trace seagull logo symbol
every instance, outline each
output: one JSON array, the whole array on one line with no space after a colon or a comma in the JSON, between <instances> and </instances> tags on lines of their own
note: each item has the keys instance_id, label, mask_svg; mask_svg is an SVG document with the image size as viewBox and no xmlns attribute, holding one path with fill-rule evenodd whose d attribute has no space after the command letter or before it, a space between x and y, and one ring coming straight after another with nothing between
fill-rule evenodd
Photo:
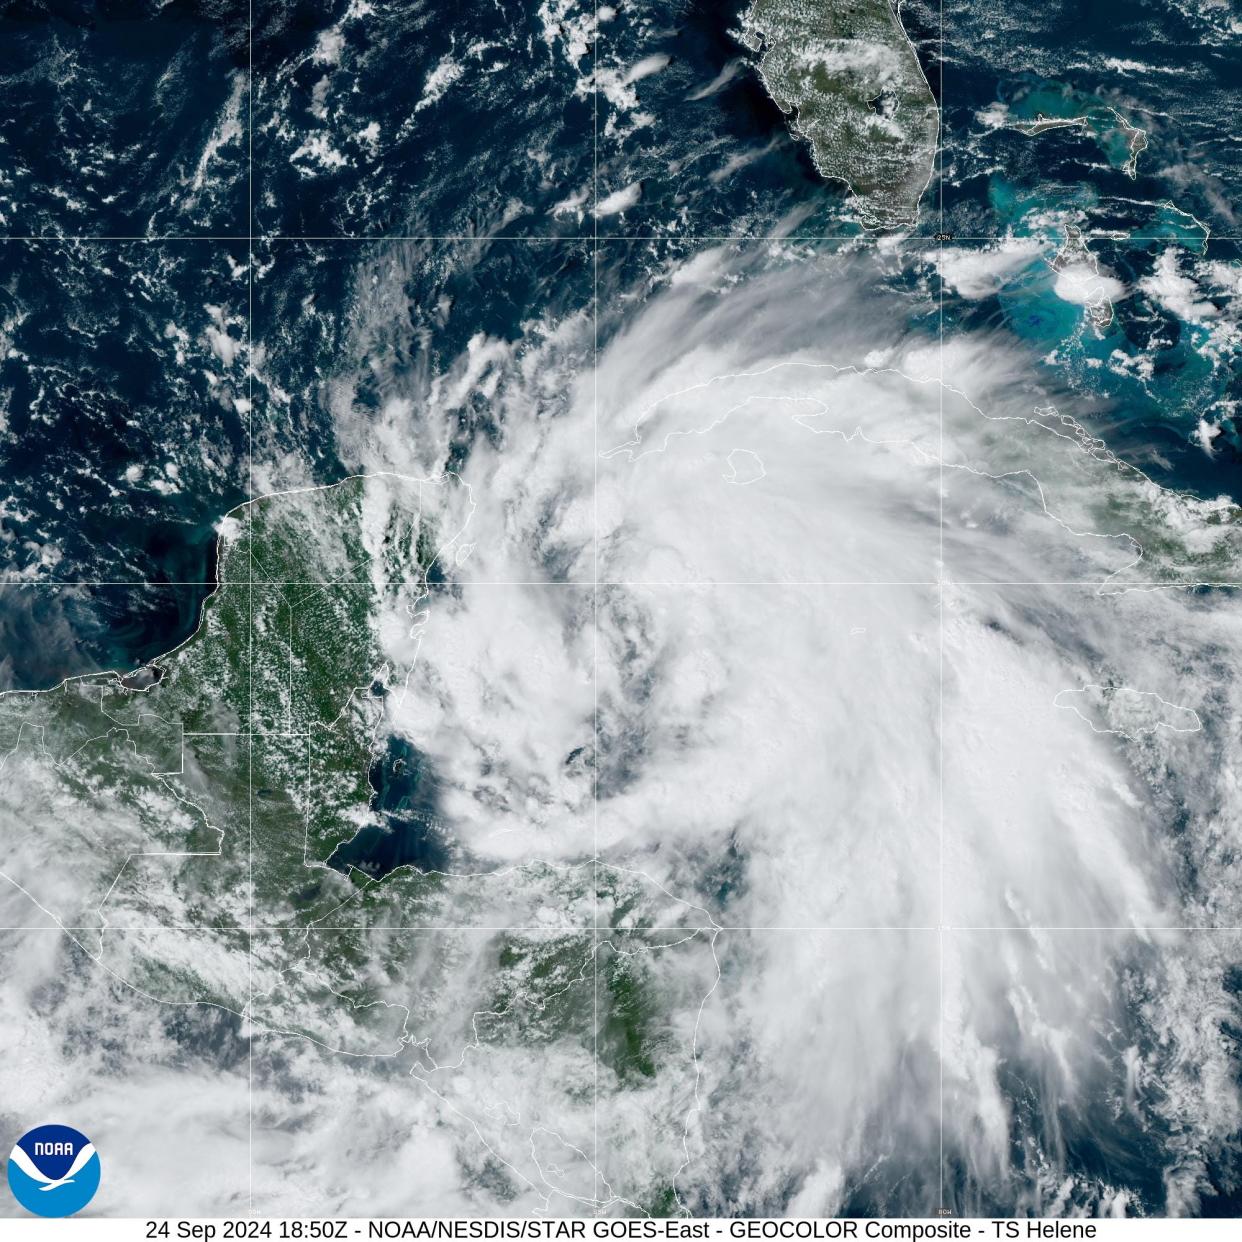
<instances>
[{"instance_id":1,"label":"seagull logo symbol","mask_svg":"<svg viewBox=\"0 0 1242 1242\"><path fill-rule=\"evenodd\" d=\"M70 1168L64 1176L54 1179L48 1177L39 1170L32 1159L20 1145L14 1148L10 1158L24 1174L40 1184L39 1189L44 1192L56 1189L64 1185L74 1182L76 1175L82 1171L96 1153L93 1144L88 1143L78 1151Z\"/></svg>"},{"instance_id":2,"label":"seagull logo symbol","mask_svg":"<svg viewBox=\"0 0 1242 1242\"><path fill-rule=\"evenodd\" d=\"M35 1215L56 1218L70 1216L80 1211L91 1202L100 1185L101 1169L98 1151L92 1142L78 1130L62 1125L43 1125L30 1130L20 1138L11 1150L7 1164L8 1185L19 1204Z\"/></svg>"}]
</instances>

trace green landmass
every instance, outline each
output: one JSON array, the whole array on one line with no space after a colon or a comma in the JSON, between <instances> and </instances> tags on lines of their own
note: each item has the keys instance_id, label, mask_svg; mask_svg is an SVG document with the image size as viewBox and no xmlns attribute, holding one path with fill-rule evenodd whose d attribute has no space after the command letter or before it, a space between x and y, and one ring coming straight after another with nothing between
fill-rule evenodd
<instances>
[{"instance_id":1,"label":"green landmass","mask_svg":"<svg viewBox=\"0 0 1242 1242\"><path fill-rule=\"evenodd\" d=\"M807 139L815 165L824 178L843 182L850 188L852 204L865 228L890 229L912 224L917 219L918 203L932 176L939 129L939 111L913 46L891 0L754 0L743 19L744 38L759 55L759 70L768 92L783 111L792 115L795 130Z\"/></svg>"},{"instance_id":2,"label":"green landmass","mask_svg":"<svg viewBox=\"0 0 1242 1242\"><path fill-rule=\"evenodd\" d=\"M1117 108L1065 83L1032 77L1023 80L1007 102L1009 113L1007 126L1029 136L1035 136L1058 128L1075 128L1091 136L1103 151L1111 166L1124 172L1132 179L1136 178L1138 159L1149 143L1145 131L1127 120Z\"/></svg>"}]
</instances>

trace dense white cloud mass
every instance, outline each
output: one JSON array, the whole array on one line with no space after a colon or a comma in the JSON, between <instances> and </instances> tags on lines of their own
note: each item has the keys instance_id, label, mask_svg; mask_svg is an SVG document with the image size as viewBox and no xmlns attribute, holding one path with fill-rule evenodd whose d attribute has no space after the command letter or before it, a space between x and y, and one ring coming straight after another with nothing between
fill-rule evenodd
<instances>
[{"instance_id":1,"label":"dense white cloud mass","mask_svg":"<svg viewBox=\"0 0 1242 1242\"><path fill-rule=\"evenodd\" d=\"M545 325L536 349L477 339L447 372L362 421L343 391L334 405L351 468L429 471L447 449L441 422L483 389L501 432L458 466L477 506L420 624L382 627L394 667L413 669L385 723L436 765L443 830L457 848L442 910L470 931L371 933L342 958L306 938L295 969L265 947L255 1159L256 1205L274 1212L532 1211L931 1212L942 1198L960 1210L1123 1212L1156 1167L1167 1211L1193 1211L1219 1151L1242 1121L1224 1022L1235 936L1186 928L1237 926L1242 627L1233 591L1177 584L1240 580L1237 513L1165 492L1095 442L1019 345L1001 334L937 337L928 260L894 246L859 255L761 246L704 252L609 296L597 376L590 373L585 316ZM32 959L7 958L5 1019L40 1050L29 999L67 953L47 939ZM484 885L513 885L502 907L556 939L556 955L501 947L469 894ZM973 299L1027 255L963 253L941 276ZM179 1056L172 1033L144 1067L126 1060L116 1073L156 1098ZM4 795L38 821L47 771L23 754ZM122 1023L138 1002L103 982L88 1002L69 989L54 1005L77 1019L89 1003ZM1088 1169L1068 1153L1092 1140L1145 1153ZM222 1143L232 1124L206 1100L184 1123ZM54 866L30 841L6 844L6 871ZM31 1053L34 1074L76 1073L45 1049ZM65 886L102 861L86 859L57 873ZM220 1209L216 1190L204 1184L194 1210Z\"/></svg>"},{"instance_id":2,"label":"dense white cloud mass","mask_svg":"<svg viewBox=\"0 0 1242 1242\"><path fill-rule=\"evenodd\" d=\"M247 1143L248 1124L247 1051L236 1016L202 1005L176 1008L141 998L110 975L59 931L0 932L0 1045L6 1050L3 1114L9 1132L29 1117L80 1118L106 1162L106 1174L91 1213L117 1216L180 1215L191 1205L201 1212L227 1216L245 1209L248 1194ZM23 914L22 903L4 901L5 922Z\"/></svg>"}]
</instances>

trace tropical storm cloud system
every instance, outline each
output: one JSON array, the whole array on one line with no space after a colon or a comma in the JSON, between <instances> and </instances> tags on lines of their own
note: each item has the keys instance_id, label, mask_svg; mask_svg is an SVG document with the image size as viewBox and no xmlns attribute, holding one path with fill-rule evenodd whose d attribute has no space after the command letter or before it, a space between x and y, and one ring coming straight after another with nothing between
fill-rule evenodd
<instances>
[{"instance_id":1,"label":"tropical storm cloud system","mask_svg":"<svg viewBox=\"0 0 1242 1242\"><path fill-rule=\"evenodd\" d=\"M1229 3L928 0L462 0L13 0L0 5L0 1152L38 1125L71 1127L99 1153L87 1216L1232 1216L1242 1214L1242 145L1242 19Z\"/></svg>"}]
</instances>

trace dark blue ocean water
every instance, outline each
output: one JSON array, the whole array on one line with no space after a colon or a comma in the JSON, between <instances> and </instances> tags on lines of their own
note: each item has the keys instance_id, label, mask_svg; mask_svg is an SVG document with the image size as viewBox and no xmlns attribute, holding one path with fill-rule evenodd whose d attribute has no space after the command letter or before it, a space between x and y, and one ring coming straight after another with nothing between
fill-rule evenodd
<instances>
[{"instance_id":1,"label":"dark blue ocean water","mask_svg":"<svg viewBox=\"0 0 1242 1242\"><path fill-rule=\"evenodd\" d=\"M240 12L223 5L8 5L0 16L0 78L43 110L0 130L12 153L8 233L174 234L190 241L5 242L0 302L8 347L0 366L6 416L0 442L0 567L9 581L200 584L168 588L0 589L6 684L41 685L72 668L134 664L183 638L210 583L214 521L250 491L246 353L252 328L257 348L254 463L295 459L301 477L327 481L344 473L331 392L344 380L362 417L446 368L476 332L519 342L528 324L592 308L594 229L598 226L601 333L624 328L626 293L642 285L664 238L687 251L720 235L858 236L840 187L822 182L738 43L740 3L621 7L593 39L586 6L507 11L491 5L376 4L374 19L350 20L346 3L257 5L253 82L256 174L252 188L235 125L249 99ZM1217 323L1187 323L1142 290L1165 250L1176 247L1185 272L1238 266L1231 205L1242 190L1238 150L1219 120L1242 86L1238 47L1192 7L1148 0L1117 15L1114 5L946 6L943 46L938 11L918 3L902 10L944 114L945 151L915 234L973 248L1000 236L1044 237L1053 248L1067 222L1082 230L1100 264L1127 287L1107 333L1084 332L1081 309L1058 298L1042 258L992 298L946 300L949 330L1001 330L1022 339L1076 395L1076 414L1163 484L1240 498L1237 356L1216 349L1212 329L1237 317L1237 305L1218 297ZM1060 92L1069 111L1113 110L1150 136L1130 179L1103 137L1062 129L1034 138L979 122L988 109ZM251 229L263 234L426 237L409 241L263 240L255 245L253 325L246 242L208 239ZM482 400L460 417L453 453L459 461L477 435L497 436L493 413ZM632 208L594 220L589 211L596 166L600 197L638 186ZM1202 418L1218 429L1210 457L1192 438ZM654 61L662 68L630 81L632 66ZM1117 361L1150 360L1148 375Z\"/></svg>"},{"instance_id":2,"label":"dark blue ocean water","mask_svg":"<svg viewBox=\"0 0 1242 1242\"><path fill-rule=\"evenodd\" d=\"M342 473L329 393L344 375L374 407L449 363L475 331L518 341L529 323L591 305L592 232L598 227L602 331L624 325L625 294L642 280L663 237L690 248L721 235L859 236L839 187L821 181L738 41L740 2L622 6L593 34L590 5L374 3L372 16L350 18L346 0L257 4L253 62L254 182L241 137L250 99L244 6L181 0L171 5L21 3L0 7L0 77L19 106L0 127L8 180L0 184L0 222L8 236L152 234L192 240L82 243L5 242L0 304L8 347L0 366L6 418L0 440L0 553L6 579L208 583L213 521L249 493L245 358L249 329L247 243L207 240L225 233L429 237L405 243L263 241L256 250L254 334L261 348L255 462L293 453L306 475L324 481ZM1242 87L1242 61L1224 9L1146 0L1139 4L946 5L942 30L937 7L909 4L902 11L944 115L945 151L915 234L970 248L1004 235L1056 238L1067 222L1083 230L1101 264L1129 289L1107 334L1083 333L1080 309L1059 300L1039 270L985 301L948 300L950 329L1001 328L1046 354L1113 447L1171 486L1240 495L1237 354L1213 354L1212 326L1185 322L1141 290L1165 250L1176 247L1185 271L1238 264L1233 206L1242 191L1242 154L1226 122ZM132 662L195 611L145 591L101 594L59 616L82 639L84 660ZM1062 129L1033 138L980 122L989 109L1062 93L1068 111L1118 115L1149 135L1132 179L1118 164L1115 137ZM600 198L636 186L634 206L595 221L589 212L596 168ZM23 645L9 651L12 678L39 677L40 657ZM462 420L456 452L489 427L482 407ZM1203 417L1218 429L1211 458L1190 439ZM391 268L402 269L392 305L369 302L368 285L392 290ZM1150 358L1151 377L1111 364ZM10 597L9 613L35 616L25 599ZM476 244L437 240L448 232L478 237ZM1220 297L1218 325L1238 314ZM38 615L58 615L51 596Z\"/></svg>"},{"instance_id":3,"label":"dark blue ocean water","mask_svg":"<svg viewBox=\"0 0 1242 1242\"><path fill-rule=\"evenodd\" d=\"M245 105L248 58L247 3L242 0L8 0L0 6L0 77L5 99L0 121L0 234L20 237L247 236Z\"/></svg>"},{"instance_id":4,"label":"dark blue ocean water","mask_svg":"<svg viewBox=\"0 0 1242 1242\"><path fill-rule=\"evenodd\" d=\"M1236 343L1221 344L1238 323L1239 221L1234 207L1242 198L1242 148L1229 121L1242 95L1242 42L1230 29L1234 7L1154 0L1122 5L1062 1L1040 6L945 4L943 60L928 54L929 77L941 97L945 146L937 195L945 232L955 238L1042 237L1059 244L1067 224L1081 230L1103 270L1126 286L1111 326L1103 333L1083 332L1079 309L1053 296L1047 279L1020 279L993 304L952 308L953 321L967 328L986 319L1056 357L1049 378L1069 382L1082 402L1076 412L1121 455L1167 486L1242 499L1242 383ZM1198 323L1173 311L1146 287L1170 250L1182 275L1198 277L1206 307ZM1093 127L1056 129L1034 138L984 119L1001 103L1015 116L1089 116ZM1146 135L1130 176L1111 115ZM1216 429L1211 457L1191 440L1202 418ZM918 24L934 36L934 14L915 5ZM1140 377L1133 362L1150 362L1151 377Z\"/></svg>"},{"instance_id":5,"label":"dark blue ocean water","mask_svg":"<svg viewBox=\"0 0 1242 1242\"><path fill-rule=\"evenodd\" d=\"M190 241L5 242L0 304L8 347L0 366L6 416L0 442L0 553L8 580L209 583L213 522L250 488L246 359L252 329L258 351L254 456L258 478L277 459L294 459L302 476L327 481L344 472L331 393L345 380L363 417L448 366L475 332L519 342L531 323L592 308L596 227L603 336L624 326L627 293L641 286L664 239L688 251L721 235L858 238L840 187L821 181L738 41L740 3L623 6L593 34L587 5L519 7L377 2L373 17L350 17L347 3L256 5L253 77L254 185L235 128L249 101L241 11L226 5L6 5L0 15L0 79L45 107L25 125L0 126L14 165L4 223L10 235L168 233ZM1042 238L1054 251L1069 224L1081 230L1102 268L1126 287L1107 332L1085 331L1081 308L1057 298L1044 255L991 298L946 298L949 331L1002 330L1024 341L1076 395L1076 414L1164 484L1240 497L1237 353L1218 330L1239 317L1222 272L1239 270L1232 205L1242 190L1241 154L1222 121L1242 87L1242 61L1216 10L1150 0L1135 5L945 6L943 33L937 8L908 4L902 11L944 115L944 154L908 251L917 270L936 245L985 248L1004 236ZM181 638L196 594L103 589L74 597L0 593L9 629L44 624L77 636L83 661L132 663ZM1059 97L1067 113L1120 118L1148 135L1130 178L1113 134L1064 128L1033 137L980 120L1001 104L1014 114ZM1168 249L1215 303L1208 318L1190 323L1144 289ZM6 674L21 685L41 681L52 666L33 644L12 644ZM265 236L255 248L252 325L247 242L208 239L252 229L261 234L423 239L306 241ZM456 458L497 429L483 400L456 427ZM599 198L636 186L631 208L594 219L589 208L597 169ZM1211 457L1192 438L1204 418L1216 431Z\"/></svg>"},{"instance_id":6,"label":"dark blue ocean water","mask_svg":"<svg viewBox=\"0 0 1242 1242\"><path fill-rule=\"evenodd\" d=\"M189 635L214 575L214 523L259 481L332 481L347 471L340 394L355 426L427 387L481 334L518 344L549 321L598 309L603 338L622 329L659 258L729 236L859 239L841 187L824 183L762 86L738 37L739 2L621 5L596 32L593 4L373 1L368 15L345 0L265 0L254 5L253 66L244 7L229 2L0 4L0 83L10 103L0 129L0 262L0 686L41 687L93 667L135 667ZM1025 5L953 0L940 10L921 1L902 10L944 117L944 151L908 252L912 282L926 280L938 248L993 248L1001 238L1038 239L1046 248L986 298L945 292L949 332L997 332L1025 343L1057 388L1070 388L1079 420L1166 485L1242 499L1238 347L1242 151L1234 125L1242 86L1242 42L1228 32L1229 7L1163 0ZM395 742L373 768L374 808L388 831L369 830L333 856L374 870L443 866L446 849L435 833L435 780L417 755ZM1131 1189L1140 1207L1159 1208L1158 1136L1129 1129L1101 1099L1053 1120L1012 1084L1026 1133L1058 1131L1069 1170ZM1057 293L1048 261L1073 226L1102 270L1125 290L1099 331ZM1034 100L1056 99L1089 124L1030 136L987 120ZM481 439L503 443L502 414L478 396L451 428L451 461L461 461ZM1178 273L1193 282L1197 310L1172 306L1157 280L1171 250ZM1209 1171L1208 1212L1237 1211L1227 1154ZM1110 118L1147 136L1131 177ZM413 406L407 436L414 447L438 440ZM628 209L593 218L597 199L627 193ZM1204 420L1217 431L1211 456L1193 438ZM854 1210L885 1208L861 1189ZM253 106L254 166L246 159Z\"/></svg>"},{"instance_id":7,"label":"dark blue ocean water","mask_svg":"<svg viewBox=\"0 0 1242 1242\"><path fill-rule=\"evenodd\" d=\"M412 867L424 872L448 870L452 855L438 822L439 789L429 759L403 738L391 735L373 763L368 777L373 791L372 806L378 821L361 829L351 840L335 848L327 864L346 874L355 867L378 880L401 867Z\"/></svg>"}]
</instances>

